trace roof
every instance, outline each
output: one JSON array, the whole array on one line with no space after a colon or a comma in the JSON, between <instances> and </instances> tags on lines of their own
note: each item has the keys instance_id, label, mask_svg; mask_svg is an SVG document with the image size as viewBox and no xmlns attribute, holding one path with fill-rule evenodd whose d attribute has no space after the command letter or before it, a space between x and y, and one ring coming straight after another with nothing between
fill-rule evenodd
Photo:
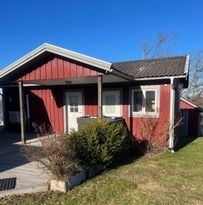
<instances>
[{"instance_id":1,"label":"roof","mask_svg":"<svg viewBox=\"0 0 203 205\"><path fill-rule=\"evenodd\" d=\"M75 52L59 47L49 44L46 43L42 45L29 53L13 63L8 66L1 71L0 72L0 78L1 78L12 72L16 70L33 59L37 57L46 52L48 52L75 60L80 62L83 63L102 69L106 71L111 71L111 63L104 61L85 55Z\"/></svg>"},{"instance_id":2,"label":"roof","mask_svg":"<svg viewBox=\"0 0 203 205\"><path fill-rule=\"evenodd\" d=\"M178 76L185 77L188 75L189 57L190 56L175 56L177 57L158 58L142 60L133 60L129 61L119 62L112 63L112 69L114 69L122 73L124 73L136 79L163 77Z\"/></svg>"},{"instance_id":3,"label":"roof","mask_svg":"<svg viewBox=\"0 0 203 205\"><path fill-rule=\"evenodd\" d=\"M202 113L203 109L202 105L199 105L198 102L194 104L194 102L190 102L193 100L190 100L186 99L182 97L180 98L181 100L182 101L191 106L194 108L195 108L201 111ZM200 98L202 99L201 96Z\"/></svg>"},{"instance_id":4,"label":"roof","mask_svg":"<svg viewBox=\"0 0 203 205\"><path fill-rule=\"evenodd\" d=\"M100 69L104 70L104 72L112 72L112 74L125 78L129 80L147 80L152 78L159 79L164 78L168 78L173 76L182 77L186 78L188 74L189 60L189 56L183 56L163 58L152 59L142 60L134 60L130 61L120 62L111 63L104 61L85 55L75 52L59 47L49 44L45 43L39 47L29 53L0 71L0 79L8 79L9 74L14 73L22 68L22 66L26 65L32 61L50 53L54 54L84 63L88 65L96 67Z\"/></svg>"}]
</instances>

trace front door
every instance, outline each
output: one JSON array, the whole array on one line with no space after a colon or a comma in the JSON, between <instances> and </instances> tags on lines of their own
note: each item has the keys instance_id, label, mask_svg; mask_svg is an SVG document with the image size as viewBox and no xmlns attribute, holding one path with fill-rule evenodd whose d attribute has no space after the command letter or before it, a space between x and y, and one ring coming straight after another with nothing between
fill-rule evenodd
<instances>
[{"instance_id":1,"label":"front door","mask_svg":"<svg viewBox=\"0 0 203 205\"><path fill-rule=\"evenodd\" d=\"M80 91L77 91L73 92L67 92L66 95L66 127L69 132L72 130L78 130L78 127L77 118L82 116L84 115L82 99L82 92Z\"/></svg>"}]
</instances>

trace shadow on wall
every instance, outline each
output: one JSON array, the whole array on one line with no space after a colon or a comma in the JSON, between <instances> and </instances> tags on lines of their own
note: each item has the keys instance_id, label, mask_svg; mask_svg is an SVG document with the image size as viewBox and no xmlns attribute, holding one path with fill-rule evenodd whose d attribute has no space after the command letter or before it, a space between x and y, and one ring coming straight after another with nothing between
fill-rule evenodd
<instances>
[{"instance_id":1,"label":"shadow on wall","mask_svg":"<svg viewBox=\"0 0 203 205\"><path fill-rule=\"evenodd\" d=\"M30 123L30 131L34 131L32 124L35 123L38 125L46 124L46 127L50 127L52 130L52 125L49 118L46 107L42 98L32 92L29 92L29 104L30 116L30 120L29 125Z\"/></svg>"}]
</instances>

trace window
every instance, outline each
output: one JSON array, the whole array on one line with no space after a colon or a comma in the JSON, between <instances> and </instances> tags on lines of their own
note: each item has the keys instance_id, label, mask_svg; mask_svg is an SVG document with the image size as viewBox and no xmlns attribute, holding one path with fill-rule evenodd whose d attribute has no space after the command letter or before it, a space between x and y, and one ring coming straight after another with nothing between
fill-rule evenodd
<instances>
[{"instance_id":1,"label":"window","mask_svg":"<svg viewBox=\"0 0 203 205\"><path fill-rule=\"evenodd\" d=\"M141 112L142 110L143 105L142 104L143 95L142 91L134 91L133 101L137 103L134 103L133 110L133 112Z\"/></svg>"},{"instance_id":2,"label":"window","mask_svg":"<svg viewBox=\"0 0 203 205\"><path fill-rule=\"evenodd\" d=\"M70 96L70 112L78 112L78 97L76 96Z\"/></svg>"},{"instance_id":3,"label":"window","mask_svg":"<svg viewBox=\"0 0 203 205\"><path fill-rule=\"evenodd\" d=\"M155 91L146 91L146 112L153 112L154 114L155 110Z\"/></svg>"},{"instance_id":4,"label":"window","mask_svg":"<svg viewBox=\"0 0 203 205\"><path fill-rule=\"evenodd\" d=\"M114 95L106 95L105 98L106 105L105 108L105 112L107 113L114 114L115 112L116 98L116 96Z\"/></svg>"},{"instance_id":5,"label":"window","mask_svg":"<svg viewBox=\"0 0 203 205\"><path fill-rule=\"evenodd\" d=\"M103 93L103 115L105 116L112 117L116 117L121 116L121 107L120 90L105 90Z\"/></svg>"},{"instance_id":6,"label":"window","mask_svg":"<svg viewBox=\"0 0 203 205\"><path fill-rule=\"evenodd\" d=\"M133 114L138 116L143 115L153 115L153 116L158 114L157 111L159 106L158 89L159 88L140 88L142 89L138 89L132 90L132 110Z\"/></svg>"}]
</instances>

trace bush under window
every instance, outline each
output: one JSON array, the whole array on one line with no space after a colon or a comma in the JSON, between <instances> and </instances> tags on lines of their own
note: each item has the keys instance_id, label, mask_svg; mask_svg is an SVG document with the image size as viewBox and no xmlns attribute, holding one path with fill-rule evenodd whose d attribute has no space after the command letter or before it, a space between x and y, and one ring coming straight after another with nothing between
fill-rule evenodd
<instances>
[{"instance_id":1,"label":"bush under window","mask_svg":"<svg viewBox=\"0 0 203 205\"><path fill-rule=\"evenodd\" d=\"M79 131L74 131L70 133L70 140L72 148L75 152L77 156L84 164L88 166L93 165L101 165L106 163L121 156L125 152L128 147L128 141L129 143L128 134L126 128L122 123L110 123L106 120L101 118L91 121L79 129Z\"/></svg>"}]
</instances>

